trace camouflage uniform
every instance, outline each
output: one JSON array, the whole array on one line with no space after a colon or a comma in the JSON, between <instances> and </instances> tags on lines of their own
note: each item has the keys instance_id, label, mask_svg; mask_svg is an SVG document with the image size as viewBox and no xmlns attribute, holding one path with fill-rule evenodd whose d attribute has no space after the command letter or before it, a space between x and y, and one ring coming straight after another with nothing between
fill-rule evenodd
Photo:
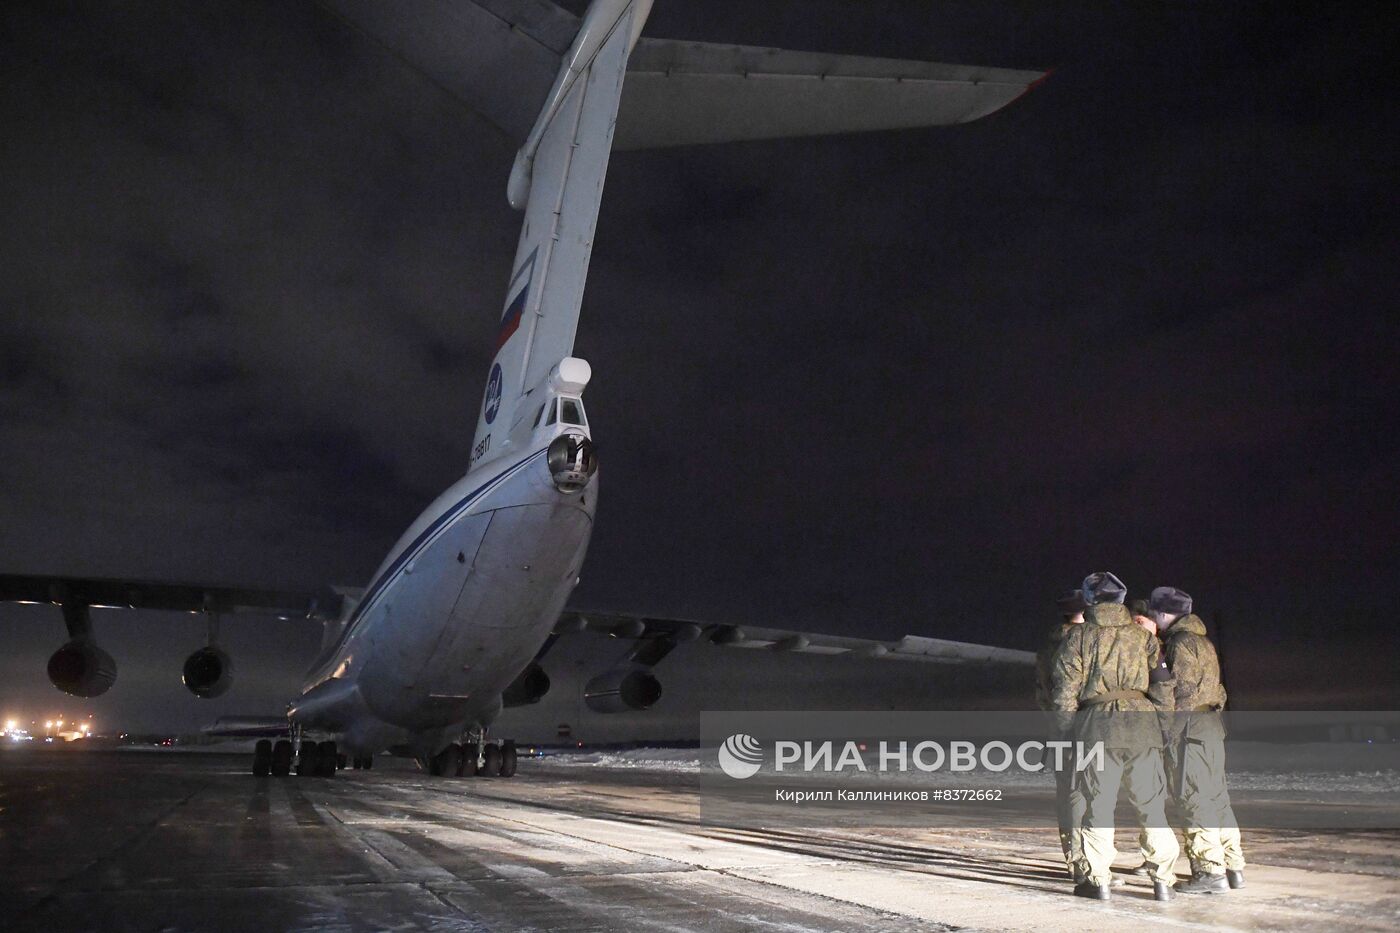
<instances>
[{"instance_id":1,"label":"camouflage uniform","mask_svg":"<svg viewBox=\"0 0 1400 933\"><path fill-rule=\"evenodd\" d=\"M1218 657L1199 616L1188 614L1174 622L1165 633L1165 654L1174 677L1174 715L1171 719L1166 755L1169 786L1182 811L1187 852L1193 874L1218 874L1226 870L1243 870L1245 864L1238 825L1231 806L1225 780L1224 728L1220 713L1227 699L1220 677Z\"/></svg>"},{"instance_id":2,"label":"camouflage uniform","mask_svg":"<svg viewBox=\"0 0 1400 933\"><path fill-rule=\"evenodd\" d=\"M1081 881L1082 846L1081 827L1085 810L1085 800L1074 779L1073 757L1060 758L1062 766L1055 770L1056 788L1056 812L1060 842L1068 870L1076 882ZM1055 709L1052 701L1053 681L1052 668L1055 655L1068 632L1078 627L1078 623L1062 622L1051 628L1047 642L1036 655L1036 704L1042 711L1051 712ZM1067 737L1052 721L1050 738L1059 740ZM1046 761L1048 766L1053 768L1057 757L1047 754Z\"/></svg>"},{"instance_id":3,"label":"camouflage uniform","mask_svg":"<svg viewBox=\"0 0 1400 933\"><path fill-rule=\"evenodd\" d=\"M1102 603L1087 610L1085 623L1068 633L1052 664L1052 706L1060 713L1062 726L1072 725L1075 740L1089 744L1102 741L1105 749L1102 771L1089 767L1076 775L1087 804L1082 833L1082 874L1096 885L1109 885L1116 851L1113 844L1114 811L1121 785L1138 817L1144 858L1152 865L1153 880L1171 884L1179 846L1165 819L1165 780L1162 761L1162 733L1156 714L1161 696L1155 691L1149 699L1149 673L1158 663L1160 653L1156 639L1134 623L1126 607L1116 603Z\"/></svg>"}]
</instances>

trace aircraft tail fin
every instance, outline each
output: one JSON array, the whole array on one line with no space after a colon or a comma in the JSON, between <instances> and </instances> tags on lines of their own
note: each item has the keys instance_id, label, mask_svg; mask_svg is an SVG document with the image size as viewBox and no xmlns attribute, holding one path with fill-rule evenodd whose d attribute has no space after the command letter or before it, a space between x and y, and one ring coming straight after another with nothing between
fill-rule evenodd
<instances>
[{"instance_id":1,"label":"aircraft tail fin","mask_svg":"<svg viewBox=\"0 0 1400 933\"><path fill-rule=\"evenodd\" d=\"M563 359L571 356L610 151L960 123L977 119L1011 102L1045 77L1037 72L639 38L653 0L592 0L581 20L545 0L402 0L392 5L373 0L317 0L521 142L506 190L510 203L525 213L472 450L473 468L508 451L517 421L527 415L521 399Z\"/></svg>"},{"instance_id":2,"label":"aircraft tail fin","mask_svg":"<svg viewBox=\"0 0 1400 933\"><path fill-rule=\"evenodd\" d=\"M593 0L518 153L508 187L509 201L525 213L474 442L473 466L507 451L515 422L530 413L520 404L529 388L541 383L561 360L571 357L628 57L642 23L650 9L650 0Z\"/></svg>"}]
</instances>

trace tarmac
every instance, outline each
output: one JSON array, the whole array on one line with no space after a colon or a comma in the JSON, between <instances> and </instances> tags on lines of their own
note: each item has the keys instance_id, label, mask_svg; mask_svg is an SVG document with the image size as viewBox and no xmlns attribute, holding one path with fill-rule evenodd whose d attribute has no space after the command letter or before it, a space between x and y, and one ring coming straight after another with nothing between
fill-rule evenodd
<instances>
[{"instance_id":1,"label":"tarmac","mask_svg":"<svg viewBox=\"0 0 1400 933\"><path fill-rule=\"evenodd\" d=\"M74 751L36 748L0 753L0 928L7 930L420 930L449 931L752 930L797 931L997 929L1076 930L1103 928L1395 930L1400 927L1400 831L1261 831L1245 836L1250 865L1246 889L1155 904L1147 880L1129 875L1108 904L1072 898L1060 861L1048 795L1043 801L1045 820L1018 827L867 827L844 811L824 826L774 828L748 819L708 819L691 775L522 760L518 778L443 779L420 774L410 763L381 758L371 772L343 770L334 778L253 778L242 755ZM1134 852L1119 857L1124 868L1139 859Z\"/></svg>"}]
</instances>

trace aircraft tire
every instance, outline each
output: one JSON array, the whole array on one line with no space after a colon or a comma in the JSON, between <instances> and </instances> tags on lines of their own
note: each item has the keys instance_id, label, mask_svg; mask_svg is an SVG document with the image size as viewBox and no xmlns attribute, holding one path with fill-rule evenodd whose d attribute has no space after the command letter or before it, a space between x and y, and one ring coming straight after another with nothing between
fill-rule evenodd
<instances>
[{"instance_id":1,"label":"aircraft tire","mask_svg":"<svg viewBox=\"0 0 1400 933\"><path fill-rule=\"evenodd\" d=\"M271 772L272 776L284 777L290 774L292 763L292 743L287 740L278 740L273 747L271 757Z\"/></svg>"},{"instance_id":2,"label":"aircraft tire","mask_svg":"<svg viewBox=\"0 0 1400 933\"><path fill-rule=\"evenodd\" d=\"M432 773L438 776L456 777L461 764L461 747L456 744L450 744L434 756Z\"/></svg>"},{"instance_id":3,"label":"aircraft tire","mask_svg":"<svg viewBox=\"0 0 1400 933\"><path fill-rule=\"evenodd\" d=\"M500 777L511 778L516 776L518 764L518 753L515 742L512 740L508 740L502 745L501 754Z\"/></svg>"},{"instance_id":4,"label":"aircraft tire","mask_svg":"<svg viewBox=\"0 0 1400 933\"><path fill-rule=\"evenodd\" d=\"M319 766L316 770L316 776L325 777L334 777L337 769L338 757L335 741L320 742L318 749L318 762Z\"/></svg>"},{"instance_id":5,"label":"aircraft tire","mask_svg":"<svg viewBox=\"0 0 1400 933\"><path fill-rule=\"evenodd\" d=\"M319 770L319 746L317 742L303 741L301 745L301 752L296 764L296 775L305 777L316 776Z\"/></svg>"},{"instance_id":6,"label":"aircraft tire","mask_svg":"<svg viewBox=\"0 0 1400 933\"><path fill-rule=\"evenodd\" d=\"M372 754L364 756L362 766L363 770L370 770L373 768L374 758Z\"/></svg>"},{"instance_id":7,"label":"aircraft tire","mask_svg":"<svg viewBox=\"0 0 1400 933\"><path fill-rule=\"evenodd\" d=\"M476 743L463 743L461 760L457 773L457 777L473 777L477 776L480 749Z\"/></svg>"},{"instance_id":8,"label":"aircraft tire","mask_svg":"<svg viewBox=\"0 0 1400 933\"><path fill-rule=\"evenodd\" d=\"M348 757L344 754L339 754L336 756L337 770L344 770L348 765Z\"/></svg>"},{"instance_id":9,"label":"aircraft tire","mask_svg":"<svg viewBox=\"0 0 1400 933\"><path fill-rule=\"evenodd\" d=\"M480 771L481 776L494 777L501 776L502 755L500 746L493 744L487 744L483 751L483 759Z\"/></svg>"},{"instance_id":10,"label":"aircraft tire","mask_svg":"<svg viewBox=\"0 0 1400 933\"><path fill-rule=\"evenodd\" d=\"M266 777L271 773L272 759L272 742L267 739L262 739L256 742L253 754L252 772L255 777Z\"/></svg>"}]
</instances>

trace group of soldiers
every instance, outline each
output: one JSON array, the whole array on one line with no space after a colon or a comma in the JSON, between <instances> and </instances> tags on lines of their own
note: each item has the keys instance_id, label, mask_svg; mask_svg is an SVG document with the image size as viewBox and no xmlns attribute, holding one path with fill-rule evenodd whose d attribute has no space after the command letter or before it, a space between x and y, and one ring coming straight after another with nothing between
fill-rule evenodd
<instances>
[{"instance_id":1,"label":"group of soldiers","mask_svg":"<svg viewBox=\"0 0 1400 933\"><path fill-rule=\"evenodd\" d=\"M1224 777L1224 727L1220 713L1226 701L1217 654L1188 594L1174 587L1156 587L1148 599L1127 604L1127 588L1113 573L1099 572L1086 577L1079 589L1060 599L1061 620L1037 658L1037 702L1051 715L1056 738L1104 744L1103 767L1075 770L1072 760L1056 771L1058 824L1063 851L1077 896L1108 900L1111 887L1123 883L1110 873L1114 857L1114 813L1121 789L1138 819L1143 863L1134 873L1150 876L1157 901L1170 900L1173 894L1217 893L1244 886L1244 856ZM1178 883L1173 868L1181 849L1165 814L1168 793L1178 806L1192 876Z\"/></svg>"}]
</instances>

